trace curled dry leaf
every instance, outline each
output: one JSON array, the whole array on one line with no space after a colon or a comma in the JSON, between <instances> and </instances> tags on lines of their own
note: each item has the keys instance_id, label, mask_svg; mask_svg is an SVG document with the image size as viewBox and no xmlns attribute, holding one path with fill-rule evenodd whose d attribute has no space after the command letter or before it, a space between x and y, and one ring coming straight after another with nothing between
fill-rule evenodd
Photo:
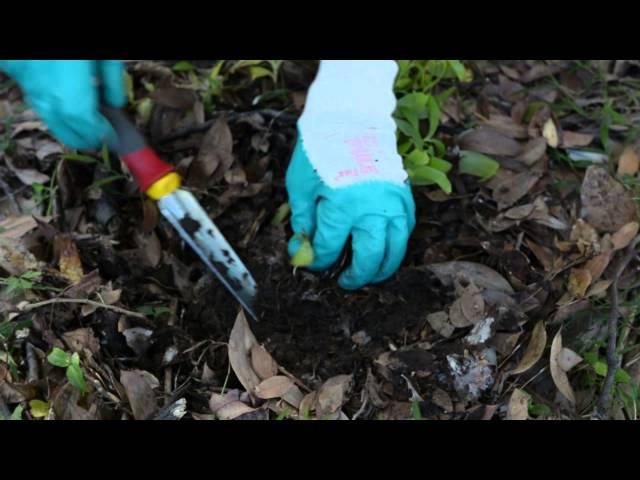
<instances>
[{"instance_id":1,"label":"curled dry leaf","mask_svg":"<svg viewBox=\"0 0 640 480\"><path fill-rule=\"evenodd\" d=\"M638 217L635 203L629 192L617 181L609 175L606 169L592 165L586 171L581 190L581 202L582 206L581 215L585 220L600 232L615 232L626 224L636 221Z\"/></svg>"},{"instance_id":2,"label":"curled dry leaf","mask_svg":"<svg viewBox=\"0 0 640 480\"><path fill-rule=\"evenodd\" d=\"M560 367L559 360L560 355L563 349L562 344L561 328L555 336L552 342L550 358L550 369L552 378L557 388L568 401L572 404L576 403L574 391L569 382L566 372Z\"/></svg>"},{"instance_id":3,"label":"curled dry leaf","mask_svg":"<svg viewBox=\"0 0 640 480\"><path fill-rule=\"evenodd\" d=\"M623 152L620 157L618 162L618 166L617 173L619 176L626 175L636 175L640 169L640 157L633 147L627 147Z\"/></svg>"},{"instance_id":4,"label":"curled dry leaf","mask_svg":"<svg viewBox=\"0 0 640 480\"><path fill-rule=\"evenodd\" d=\"M425 268L430 271L446 286L453 286L455 279L463 275L481 289L497 290L507 293L515 293L510 284L499 273L483 264L463 261L452 261L428 265Z\"/></svg>"},{"instance_id":5,"label":"curled dry leaf","mask_svg":"<svg viewBox=\"0 0 640 480\"><path fill-rule=\"evenodd\" d=\"M533 329L527 349L518 365L510 373L514 375L523 373L531 368L541 357L546 346L547 339L547 335L544 323L544 321L539 321Z\"/></svg>"},{"instance_id":6,"label":"curled dry leaf","mask_svg":"<svg viewBox=\"0 0 640 480\"><path fill-rule=\"evenodd\" d=\"M59 236L57 239L60 256L59 261L59 267L61 274L73 284L79 283L84 274L78 250L73 240L67 236Z\"/></svg>"},{"instance_id":7,"label":"curled dry leaf","mask_svg":"<svg viewBox=\"0 0 640 480\"><path fill-rule=\"evenodd\" d=\"M613 280L600 280L592 285L588 292L586 293L585 298L596 297L600 297L606 292L613 282Z\"/></svg>"},{"instance_id":8,"label":"curled dry leaf","mask_svg":"<svg viewBox=\"0 0 640 480\"><path fill-rule=\"evenodd\" d=\"M347 399L346 397L351 388L353 379L353 375L338 375L327 380L318 390L316 401L316 410L319 418L338 412Z\"/></svg>"},{"instance_id":9,"label":"curled dry leaf","mask_svg":"<svg viewBox=\"0 0 640 480\"><path fill-rule=\"evenodd\" d=\"M254 393L258 398L265 399L280 398L284 396L294 385L293 381L288 377L280 375L281 376L274 376L265 380L255 387Z\"/></svg>"},{"instance_id":10,"label":"curled dry leaf","mask_svg":"<svg viewBox=\"0 0 640 480\"><path fill-rule=\"evenodd\" d=\"M250 328L243 311L241 310L237 317L228 342L228 353L231 366L238 379L247 392L254 392L256 387L262 382L256 374L252 367L251 356L251 351L254 346L258 344L256 339Z\"/></svg>"},{"instance_id":11,"label":"curled dry leaf","mask_svg":"<svg viewBox=\"0 0 640 480\"><path fill-rule=\"evenodd\" d=\"M562 348L557 358L559 367L565 372L569 371L574 367L583 361L583 358L570 349L566 348Z\"/></svg>"},{"instance_id":12,"label":"curled dry leaf","mask_svg":"<svg viewBox=\"0 0 640 480\"><path fill-rule=\"evenodd\" d=\"M278 365L266 349L262 346L256 344L251 347L251 365L254 371L261 380L265 380L272 377L276 376L278 372Z\"/></svg>"},{"instance_id":13,"label":"curled dry leaf","mask_svg":"<svg viewBox=\"0 0 640 480\"><path fill-rule=\"evenodd\" d=\"M613 246L613 250L615 251L623 249L627 247L637 235L640 227L639 223L634 221L626 224L622 227L616 232L612 235L611 240Z\"/></svg>"},{"instance_id":14,"label":"curled dry leaf","mask_svg":"<svg viewBox=\"0 0 640 480\"><path fill-rule=\"evenodd\" d=\"M218 119L204 136L198 154L196 158L189 167L188 180L197 185L206 185L209 179L213 174L213 180L216 181L222 178L233 162L233 138L226 120L222 119Z\"/></svg>"},{"instance_id":15,"label":"curled dry leaf","mask_svg":"<svg viewBox=\"0 0 640 480\"><path fill-rule=\"evenodd\" d=\"M592 280L591 274L589 270L582 268L577 269L572 269L569 277L568 286L568 290L570 294L574 297L580 298L584 297L588 288L591 284Z\"/></svg>"},{"instance_id":16,"label":"curled dry leaf","mask_svg":"<svg viewBox=\"0 0 640 480\"><path fill-rule=\"evenodd\" d=\"M308 417L314 411L316 402L317 392L313 391L315 392L311 392L304 396L299 405L299 414L304 418Z\"/></svg>"},{"instance_id":17,"label":"curled dry leaf","mask_svg":"<svg viewBox=\"0 0 640 480\"><path fill-rule=\"evenodd\" d=\"M589 271L591 275L591 281L594 282L598 280L601 276L607 267L613 255L613 251L609 250L605 251L586 262L583 268Z\"/></svg>"}]
</instances>

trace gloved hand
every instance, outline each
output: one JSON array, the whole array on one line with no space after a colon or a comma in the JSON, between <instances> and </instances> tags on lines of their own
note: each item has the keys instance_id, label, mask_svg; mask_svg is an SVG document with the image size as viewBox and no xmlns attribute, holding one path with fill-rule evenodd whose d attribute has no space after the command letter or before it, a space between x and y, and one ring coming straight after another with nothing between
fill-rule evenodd
<instances>
[{"instance_id":1,"label":"gloved hand","mask_svg":"<svg viewBox=\"0 0 640 480\"><path fill-rule=\"evenodd\" d=\"M15 79L22 89L27 101L48 127L53 135L61 142L72 148L81 149L95 149L100 147L103 142L117 137L109 122L104 118L99 109L101 102L116 108L122 108L126 102L123 65L120 61L108 60L1 60L0 69Z\"/></svg>"},{"instance_id":2,"label":"gloved hand","mask_svg":"<svg viewBox=\"0 0 640 480\"><path fill-rule=\"evenodd\" d=\"M329 61L321 61L318 75L309 91L304 112L298 123L299 136L287 173L286 182L292 213L291 224L295 234L289 243L289 255L294 256L302 244L301 233L310 237L315 260L308 268L322 270L334 265L351 235L353 255L352 264L340 275L339 284L346 289L355 289L387 279L398 269L405 255L409 236L415 225L415 204L396 144L396 126L392 116L396 101L392 90L398 67L395 62L383 60Z\"/></svg>"},{"instance_id":3,"label":"gloved hand","mask_svg":"<svg viewBox=\"0 0 640 480\"><path fill-rule=\"evenodd\" d=\"M336 262L351 234L352 238L352 264L339 276L339 285L346 289L358 289L370 283L380 282L391 276L399 267L405 255L409 237L415 225L415 206L410 187L407 183L401 184L378 180L353 184L340 188L330 188L314 170L305 150L304 141L299 137L286 177L286 185L292 211L291 224L295 234L289 243L289 255L294 256L302 244L301 233L310 237L314 254L314 262L308 268L315 270L324 270Z\"/></svg>"}]
</instances>

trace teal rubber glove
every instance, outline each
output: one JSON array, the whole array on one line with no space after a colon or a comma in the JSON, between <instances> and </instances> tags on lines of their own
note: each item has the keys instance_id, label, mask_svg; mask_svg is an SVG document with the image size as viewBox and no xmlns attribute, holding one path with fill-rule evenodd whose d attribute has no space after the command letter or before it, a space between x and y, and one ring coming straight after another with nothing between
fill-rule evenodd
<instances>
[{"instance_id":1,"label":"teal rubber glove","mask_svg":"<svg viewBox=\"0 0 640 480\"><path fill-rule=\"evenodd\" d=\"M293 257L301 245L300 233L310 237L315 260L308 268L319 271L326 269L337 261L350 236L352 237L352 264L339 276L339 284L342 288L350 290L386 280L399 268L405 256L409 237L415 225L415 206L410 186L381 181L359 183L341 188L330 188L314 170L305 150L303 141L299 136L286 177L286 182L292 214L291 223L295 235L289 242L289 255Z\"/></svg>"},{"instance_id":2,"label":"teal rubber glove","mask_svg":"<svg viewBox=\"0 0 640 480\"><path fill-rule=\"evenodd\" d=\"M97 149L106 141L117 138L115 132L108 121L102 115L99 110L101 102L119 109L126 104L123 63L119 61L107 60L1 60L0 68L15 80L23 90L26 100L47 126L52 134L60 141L71 148L80 149Z\"/></svg>"}]
</instances>

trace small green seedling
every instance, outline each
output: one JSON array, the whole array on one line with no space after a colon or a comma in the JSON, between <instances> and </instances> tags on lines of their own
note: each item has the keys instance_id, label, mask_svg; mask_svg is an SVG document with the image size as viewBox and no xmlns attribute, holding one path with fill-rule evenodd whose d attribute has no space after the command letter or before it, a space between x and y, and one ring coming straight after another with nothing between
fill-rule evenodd
<instances>
[{"instance_id":1,"label":"small green seedling","mask_svg":"<svg viewBox=\"0 0 640 480\"><path fill-rule=\"evenodd\" d=\"M35 399L30 401L29 400L30 411L31 415L35 418L46 418L49 413L49 404L50 403Z\"/></svg>"},{"instance_id":2,"label":"small green seedling","mask_svg":"<svg viewBox=\"0 0 640 480\"><path fill-rule=\"evenodd\" d=\"M7 286L7 293L18 295L26 290L30 290L35 288L34 280L39 279L41 275L41 272L35 271L27 271L19 276L12 276L0 279L0 285L3 285Z\"/></svg>"},{"instance_id":3,"label":"small green seedling","mask_svg":"<svg viewBox=\"0 0 640 480\"><path fill-rule=\"evenodd\" d=\"M293 238L302 242L298 250L295 254L291 259L291 264L295 267L304 267L312 264L314 260L314 254L312 246L310 241L308 237L304 234L298 234Z\"/></svg>"},{"instance_id":4,"label":"small green seedling","mask_svg":"<svg viewBox=\"0 0 640 480\"><path fill-rule=\"evenodd\" d=\"M412 418L415 420L423 420L423 417L420 408L420 402L416 400L411 403L411 410Z\"/></svg>"},{"instance_id":5,"label":"small green seedling","mask_svg":"<svg viewBox=\"0 0 640 480\"><path fill-rule=\"evenodd\" d=\"M62 368L66 368L66 375L71 385L72 385L83 393L87 393L88 390L83 371L80 366L80 359L79 355L76 351L71 355L57 347L54 348L47 358L48 362L53 365Z\"/></svg>"}]
</instances>

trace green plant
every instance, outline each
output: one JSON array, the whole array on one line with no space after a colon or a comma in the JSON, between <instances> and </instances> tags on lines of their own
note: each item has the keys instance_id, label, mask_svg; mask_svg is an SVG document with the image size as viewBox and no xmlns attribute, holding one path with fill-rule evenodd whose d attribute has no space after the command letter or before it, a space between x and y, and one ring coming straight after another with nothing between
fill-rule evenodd
<instances>
[{"instance_id":1,"label":"green plant","mask_svg":"<svg viewBox=\"0 0 640 480\"><path fill-rule=\"evenodd\" d=\"M5 278L0 278L0 285L5 285L7 288L6 292L14 295L18 295L24 291L37 288L34 281L41 277L41 272L35 271L27 271L19 276L12 276Z\"/></svg>"},{"instance_id":2,"label":"green plant","mask_svg":"<svg viewBox=\"0 0 640 480\"><path fill-rule=\"evenodd\" d=\"M172 312L167 306L145 305L137 307L137 311L148 317L152 317L156 318L164 314Z\"/></svg>"},{"instance_id":3,"label":"green plant","mask_svg":"<svg viewBox=\"0 0 640 480\"><path fill-rule=\"evenodd\" d=\"M69 383L83 393L87 393L88 390L83 371L80 365L80 359L79 355L76 351L71 355L57 347L54 347L50 354L47 357L48 362L53 365L62 368L66 368L66 375Z\"/></svg>"},{"instance_id":4,"label":"green plant","mask_svg":"<svg viewBox=\"0 0 640 480\"><path fill-rule=\"evenodd\" d=\"M416 400L411 402L411 413L413 420L423 420L423 419L422 413L420 407L420 402Z\"/></svg>"},{"instance_id":5,"label":"green plant","mask_svg":"<svg viewBox=\"0 0 640 480\"><path fill-rule=\"evenodd\" d=\"M443 80L456 80L464 83L471 79L471 72L458 60L398 60L399 71L395 84L395 91L398 98L394 117L398 130L398 149L404 160L404 164L412 184L417 186L437 184L445 193L451 193L452 187L447 175L453 164L443 159L446 151L445 145L435 137L439 124L443 104L455 91L454 87L436 92ZM471 151L467 154L462 172L486 178L493 176L497 170L498 164L493 160L483 156L473 156Z\"/></svg>"}]
</instances>

